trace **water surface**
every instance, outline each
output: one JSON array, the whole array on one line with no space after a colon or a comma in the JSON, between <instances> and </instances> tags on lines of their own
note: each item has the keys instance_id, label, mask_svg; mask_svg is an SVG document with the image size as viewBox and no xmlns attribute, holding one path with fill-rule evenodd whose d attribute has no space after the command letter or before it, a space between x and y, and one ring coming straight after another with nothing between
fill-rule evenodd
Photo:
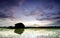
<instances>
[{"instance_id":1,"label":"water surface","mask_svg":"<svg viewBox=\"0 0 60 38\"><path fill-rule=\"evenodd\" d=\"M0 29L0 38L60 38L60 27L59 29L55 28L54 30L54 28L48 29L50 28L45 29L47 28L24 28L24 32L23 30L21 34L17 33L15 33L15 30L19 32L22 30L13 29L1 28Z\"/></svg>"}]
</instances>

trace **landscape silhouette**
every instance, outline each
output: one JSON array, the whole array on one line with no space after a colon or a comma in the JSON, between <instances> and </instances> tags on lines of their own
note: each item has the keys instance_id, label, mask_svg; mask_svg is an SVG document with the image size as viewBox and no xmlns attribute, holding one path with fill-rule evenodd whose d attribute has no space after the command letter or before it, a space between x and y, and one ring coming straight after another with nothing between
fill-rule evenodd
<instances>
[{"instance_id":1,"label":"landscape silhouette","mask_svg":"<svg viewBox=\"0 0 60 38\"><path fill-rule=\"evenodd\" d=\"M24 31L24 27L26 26L22 23L16 23L15 26L15 31L14 32L18 34L22 34Z\"/></svg>"},{"instance_id":2,"label":"landscape silhouette","mask_svg":"<svg viewBox=\"0 0 60 38\"><path fill-rule=\"evenodd\" d=\"M18 34L22 34L24 31L24 27L26 26L22 23L16 23L14 27L10 26L7 28L14 29L15 29L14 32Z\"/></svg>"}]
</instances>

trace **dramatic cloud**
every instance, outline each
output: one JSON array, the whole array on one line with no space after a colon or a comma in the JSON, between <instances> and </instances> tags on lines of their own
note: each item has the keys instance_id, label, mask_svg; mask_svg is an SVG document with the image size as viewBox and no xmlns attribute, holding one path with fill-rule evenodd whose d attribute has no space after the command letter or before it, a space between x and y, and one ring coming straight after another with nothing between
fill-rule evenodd
<instances>
[{"instance_id":1,"label":"dramatic cloud","mask_svg":"<svg viewBox=\"0 0 60 38\"><path fill-rule=\"evenodd\" d=\"M18 2L20 2L20 0L0 0L0 8L4 8L3 9L7 7L13 6L17 6Z\"/></svg>"},{"instance_id":2,"label":"dramatic cloud","mask_svg":"<svg viewBox=\"0 0 60 38\"><path fill-rule=\"evenodd\" d=\"M18 7L19 5L23 3L24 0L0 0L0 18L4 18L7 17L5 18L9 17L13 17L13 12L14 14L13 10L14 12L14 8Z\"/></svg>"},{"instance_id":3,"label":"dramatic cloud","mask_svg":"<svg viewBox=\"0 0 60 38\"><path fill-rule=\"evenodd\" d=\"M12 19L13 18L15 19L13 21L16 22L17 21L18 22L18 21L24 22L24 21L28 23L29 22L29 23L32 22L33 23L35 21L35 24L37 21L43 21L43 20L46 20L44 23L46 22L47 23L46 21L48 21L50 23L49 21L52 21L53 22L52 20L56 20L56 21L60 19L60 0L0 0L0 18L9 18L10 19L10 18ZM40 22L39 22L40 25ZM9 20L8 20L9 21ZM18 21L17 21L18 20ZM33 21L33 22L32 21ZM33 24L32 24L33 25Z\"/></svg>"},{"instance_id":4,"label":"dramatic cloud","mask_svg":"<svg viewBox=\"0 0 60 38\"><path fill-rule=\"evenodd\" d=\"M34 2L33 4L34 4L34 7L37 8L36 10L32 10L33 12L31 12L31 14L30 14L31 16L38 16L36 17L37 18L37 20L52 20L52 19L60 19L60 14L59 13L60 13L60 7L59 7L60 5L59 5L60 3L59 3L59 0L45 0L45 1L41 0L37 3L38 2L33 0ZM31 6L33 6L31 1ZM38 10L38 12L36 12ZM36 5L36 4L38 4ZM40 3L39 2L40 2ZM30 4L29 5L30 5ZM36 7L35 6L36 6ZM30 8L30 7L29 7ZM59 13L58 13L59 12Z\"/></svg>"}]
</instances>

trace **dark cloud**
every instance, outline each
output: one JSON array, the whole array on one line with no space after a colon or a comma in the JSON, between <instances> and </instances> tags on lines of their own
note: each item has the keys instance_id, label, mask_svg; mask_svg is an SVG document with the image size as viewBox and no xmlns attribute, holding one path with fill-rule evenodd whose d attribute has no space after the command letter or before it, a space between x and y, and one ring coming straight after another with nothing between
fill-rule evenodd
<instances>
[{"instance_id":1,"label":"dark cloud","mask_svg":"<svg viewBox=\"0 0 60 38\"><path fill-rule=\"evenodd\" d=\"M57 20L57 21L51 24L48 25L51 26L51 25L54 26L60 26L60 20Z\"/></svg>"},{"instance_id":2,"label":"dark cloud","mask_svg":"<svg viewBox=\"0 0 60 38\"><path fill-rule=\"evenodd\" d=\"M33 15L33 16L39 16L40 15L40 12L37 13L37 12L35 13L35 12L33 12L31 13L31 11L33 11L36 8L38 7L38 8L42 8L39 11L42 9L42 12L45 12L43 10L48 10L48 11L45 11L49 13L46 13L47 15L46 15L46 18L44 17L43 19L51 19L49 17L52 16L52 15L57 14L58 15L57 13L50 14L51 12L48 12L48 11L51 11L52 10L52 11L60 10L59 7L60 6L60 1L59 0L25 0L25 4L22 6L22 8L26 8L28 10L29 9L32 9L28 11L27 13L24 12L24 16L26 14L26 15L29 15L29 14L32 16ZM5 15L5 16L9 16L10 17L13 14L11 10L13 7L18 6L19 2L22 3L24 0L0 0L0 9L4 9L3 11L5 12L5 13L2 12L3 14L0 13L0 15L4 16ZM9 13L10 15L7 14L7 11L9 11ZM44 13L40 17L45 15ZM38 17L38 19L41 19ZM21 9L22 11L24 11ZM19 14L21 13L19 12ZM30 13L28 13L29 11ZM19 16L18 14L17 16ZM3 14L5 14L3 15ZM36 10L35 10L36 11ZM1 12L1 11L0 11ZM16 13L17 14L17 13ZM1 16L0 17L1 17ZM48 18L47 18L48 17Z\"/></svg>"},{"instance_id":3,"label":"dark cloud","mask_svg":"<svg viewBox=\"0 0 60 38\"><path fill-rule=\"evenodd\" d=\"M0 8L4 8L12 6L16 6L18 3L19 2L21 1L19 0L0 0Z\"/></svg>"},{"instance_id":4,"label":"dark cloud","mask_svg":"<svg viewBox=\"0 0 60 38\"><path fill-rule=\"evenodd\" d=\"M5 16L7 15L1 12L0 13L0 18L5 18L9 16Z\"/></svg>"},{"instance_id":5,"label":"dark cloud","mask_svg":"<svg viewBox=\"0 0 60 38\"><path fill-rule=\"evenodd\" d=\"M2 18L13 17L12 14L13 14L12 10L13 11L12 9L15 7L18 7L20 2L22 3L22 0L0 0L0 18ZM7 12L8 11L10 12Z\"/></svg>"},{"instance_id":6,"label":"dark cloud","mask_svg":"<svg viewBox=\"0 0 60 38\"><path fill-rule=\"evenodd\" d=\"M41 2L39 1L44 2L49 2L54 1L52 2L60 3L60 0L25 0L28 1L37 1Z\"/></svg>"},{"instance_id":7,"label":"dark cloud","mask_svg":"<svg viewBox=\"0 0 60 38\"><path fill-rule=\"evenodd\" d=\"M53 20L60 19L60 11L56 12L50 13L45 14L47 13L43 14L43 16L40 15L37 19L38 20Z\"/></svg>"}]
</instances>

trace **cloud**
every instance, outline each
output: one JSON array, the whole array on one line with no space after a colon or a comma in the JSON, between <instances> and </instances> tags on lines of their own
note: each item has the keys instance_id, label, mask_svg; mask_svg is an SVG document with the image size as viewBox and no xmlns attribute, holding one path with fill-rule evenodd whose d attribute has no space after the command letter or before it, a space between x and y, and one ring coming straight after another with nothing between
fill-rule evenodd
<instances>
[{"instance_id":1,"label":"cloud","mask_svg":"<svg viewBox=\"0 0 60 38\"><path fill-rule=\"evenodd\" d=\"M1 12L0 13L0 18L5 18L9 16L5 16L7 15Z\"/></svg>"},{"instance_id":2,"label":"cloud","mask_svg":"<svg viewBox=\"0 0 60 38\"><path fill-rule=\"evenodd\" d=\"M20 0L0 0L0 8L4 8L12 6L16 6Z\"/></svg>"},{"instance_id":3,"label":"cloud","mask_svg":"<svg viewBox=\"0 0 60 38\"><path fill-rule=\"evenodd\" d=\"M60 11L60 7L59 7L60 5L59 4L60 4L59 2L60 2L59 0L27 0L26 4L25 4L25 8L27 8L28 11L29 11L29 13L28 16L33 16L36 17L36 19L39 19L39 20L42 19L42 20L48 20L48 19L50 20L50 19L55 19L57 17L57 20L59 16L58 13ZM25 14L27 14L26 12ZM36 11L35 8L36 8ZM37 10L38 10L38 11ZM36 12L37 11L37 12Z\"/></svg>"},{"instance_id":4,"label":"cloud","mask_svg":"<svg viewBox=\"0 0 60 38\"><path fill-rule=\"evenodd\" d=\"M56 20L60 19L60 12L54 12L52 13L44 13L43 16L39 16L35 19L40 20L54 20L58 19ZM46 14L46 15L45 16L45 14Z\"/></svg>"},{"instance_id":5,"label":"cloud","mask_svg":"<svg viewBox=\"0 0 60 38\"><path fill-rule=\"evenodd\" d=\"M55 22L47 25L49 26L60 26L60 20L56 20L58 21L53 21Z\"/></svg>"},{"instance_id":6,"label":"cloud","mask_svg":"<svg viewBox=\"0 0 60 38\"><path fill-rule=\"evenodd\" d=\"M0 18L4 18L13 17L14 9L15 8L19 6L19 5L23 3L24 0L0 0Z\"/></svg>"}]
</instances>

